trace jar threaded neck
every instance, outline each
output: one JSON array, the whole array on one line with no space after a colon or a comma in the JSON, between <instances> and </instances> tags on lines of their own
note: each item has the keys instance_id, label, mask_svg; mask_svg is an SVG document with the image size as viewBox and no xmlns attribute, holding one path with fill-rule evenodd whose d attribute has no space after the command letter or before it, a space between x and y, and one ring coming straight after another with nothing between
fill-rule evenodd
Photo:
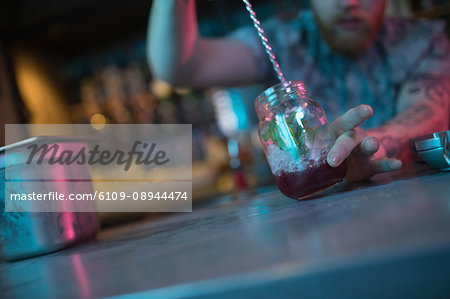
<instances>
[{"instance_id":1,"label":"jar threaded neck","mask_svg":"<svg viewBox=\"0 0 450 299\"><path fill-rule=\"evenodd\" d=\"M294 94L307 97L309 96L305 85L302 81L295 80L274 85L264 91L258 95L255 101L255 107L258 118L262 119L267 114L271 104L272 104L276 101L282 99L281 95L287 95Z\"/></svg>"}]
</instances>

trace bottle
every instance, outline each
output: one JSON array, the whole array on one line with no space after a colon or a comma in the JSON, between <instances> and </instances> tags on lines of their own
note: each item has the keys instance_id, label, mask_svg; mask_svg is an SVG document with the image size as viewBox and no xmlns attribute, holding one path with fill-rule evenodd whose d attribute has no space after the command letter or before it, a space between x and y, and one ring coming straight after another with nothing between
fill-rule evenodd
<instances>
[{"instance_id":1,"label":"bottle","mask_svg":"<svg viewBox=\"0 0 450 299\"><path fill-rule=\"evenodd\" d=\"M267 159L276 182L281 192L288 197L299 200L329 188L342 181L345 176L346 170L345 162L336 168L329 166L326 160L327 155L335 141L335 136L330 130L326 116L320 105L309 97L302 81L290 81L277 84L267 89L258 96L255 101L255 107L259 120L259 136Z\"/></svg>"}]
</instances>

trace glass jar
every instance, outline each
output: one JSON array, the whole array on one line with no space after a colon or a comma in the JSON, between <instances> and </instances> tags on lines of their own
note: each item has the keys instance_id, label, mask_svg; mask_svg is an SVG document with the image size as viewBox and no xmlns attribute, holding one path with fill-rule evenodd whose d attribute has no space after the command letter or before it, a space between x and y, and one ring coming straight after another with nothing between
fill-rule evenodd
<instances>
[{"instance_id":1,"label":"glass jar","mask_svg":"<svg viewBox=\"0 0 450 299\"><path fill-rule=\"evenodd\" d=\"M329 166L326 160L327 155L335 141L335 136L329 129L328 121L322 108L308 96L305 86L302 81L290 81L285 83L280 83L267 89L256 98L255 106L259 121L259 134L265 154L277 184L282 193L293 199L301 199L333 186L342 181L345 176L346 170L345 162L336 168Z\"/></svg>"}]
</instances>

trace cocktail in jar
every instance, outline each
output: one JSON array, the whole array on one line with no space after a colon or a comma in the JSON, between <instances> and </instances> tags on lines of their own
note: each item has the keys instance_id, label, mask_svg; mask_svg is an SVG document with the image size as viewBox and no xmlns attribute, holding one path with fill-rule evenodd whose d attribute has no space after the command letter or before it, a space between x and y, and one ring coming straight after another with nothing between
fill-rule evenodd
<instances>
[{"instance_id":1,"label":"cocktail in jar","mask_svg":"<svg viewBox=\"0 0 450 299\"><path fill-rule=\"evenodd\" d=\"M254 103L259 120L259 135L269 164L278 186L282 193L293 199L301 199L329 188L342 181L345 176L346 170L345 162L336 168L330 167L325 159L335 140L334 134L330 132L327 119L323 110L318 103L309 97L302 81L290 81L272 86L259 95Z\"/></svg>"}]
</instances>

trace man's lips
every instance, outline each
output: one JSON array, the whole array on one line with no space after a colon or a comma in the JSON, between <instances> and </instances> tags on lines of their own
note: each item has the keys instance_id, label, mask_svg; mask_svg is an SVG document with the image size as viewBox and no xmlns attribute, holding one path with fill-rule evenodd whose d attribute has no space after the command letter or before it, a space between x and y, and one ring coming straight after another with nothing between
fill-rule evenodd
<instances>
[{"instance_id":1,"label":"man's lips","mask_svg":"<svg viewBox=\"0 0 450 299\"><path fill-rule=\"evenodd\" d=\"M337 25L339 28L351 30L358 29L362 28L365 24L364 21L359 18L353 17L344 17L346 18L342 18L337 21Z\"/></svg>"}]
</instances>

